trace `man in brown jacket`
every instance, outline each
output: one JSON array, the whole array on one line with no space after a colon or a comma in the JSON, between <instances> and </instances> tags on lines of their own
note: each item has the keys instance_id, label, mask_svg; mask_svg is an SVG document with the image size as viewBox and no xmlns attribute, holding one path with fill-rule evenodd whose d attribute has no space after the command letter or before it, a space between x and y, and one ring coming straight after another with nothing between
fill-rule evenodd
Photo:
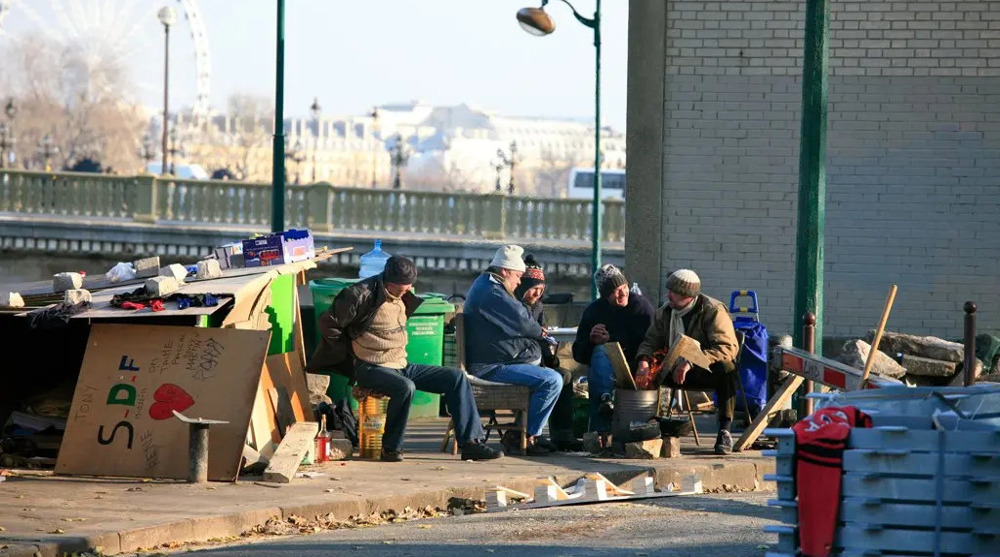
<instances>
[{"instance_id":1,"label":"man in brown jacket","mask_svg":"<svg viewBox=\"0 0 1000 557\"><path fill-rule=\"evenodd\" d=\"M714 389L717 393L719 413L719 430L714 451L720 455L732 453L733 440L729 431L735 410L736 370L735 360L738 354L738 343L731 317L725 304L701 293L701 280L693 270L681 269L671 274L667 279L668 302L656 311L653 322L638 350L636 378L638 384L645 385L650 382L649 372L654 353L664 349L668 350L684 335L698 341L704 355L710 364L708 369L697 367L682 359L675 364L672 370L662 370L656 381L671 388Z\"/></svg>"}]
</instances>

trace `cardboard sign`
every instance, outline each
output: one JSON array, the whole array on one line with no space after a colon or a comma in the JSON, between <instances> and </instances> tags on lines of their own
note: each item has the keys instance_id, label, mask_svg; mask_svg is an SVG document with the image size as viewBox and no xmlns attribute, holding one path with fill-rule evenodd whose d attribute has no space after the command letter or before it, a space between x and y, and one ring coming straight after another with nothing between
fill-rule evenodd
<instances>
[{"instance_id":1,"label":"cardboard sign","mask_svg":"<svg viewBox=\"0 0 1000 557\"><path fill-rule=\"evenodd\" d=\"M174 417L171 411L176 410L190 417L223 420L230 423L211 427L209 443L209 479L227 481L236 477L268 346L270 331L108 324L95 324L91 330L55 471L62 474L144 477L186 479L188 470L188 426Z\"/></svg>"}]
</instances>

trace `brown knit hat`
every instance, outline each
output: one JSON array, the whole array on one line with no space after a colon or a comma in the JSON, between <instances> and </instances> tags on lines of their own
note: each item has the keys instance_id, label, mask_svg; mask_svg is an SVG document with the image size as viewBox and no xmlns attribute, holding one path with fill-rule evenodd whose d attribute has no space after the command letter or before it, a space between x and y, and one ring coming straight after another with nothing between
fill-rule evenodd
<instances>
[{"instance_id":1,"label":"brown knit hat","mask_svg":"<svg viewBox=\"0 0 1000 557\"><path fill-rule=\"evenodd\" d=\"M699 295L701 290L701 282L699 277L693 270L687 269L681 269L675 271L668 276L667 283L667 289L672 292L688 297L695 297Z\"/></svg>"}]
</instances>

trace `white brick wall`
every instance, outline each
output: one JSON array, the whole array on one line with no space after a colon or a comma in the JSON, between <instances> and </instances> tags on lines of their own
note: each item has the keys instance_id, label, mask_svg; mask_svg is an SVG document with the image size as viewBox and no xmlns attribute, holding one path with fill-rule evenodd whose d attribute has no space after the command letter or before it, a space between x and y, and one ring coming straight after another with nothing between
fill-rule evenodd
<instances>
[{"instance_id":1,"label":"white brick wall","mask_svg":"<svg viewBox=\"0 0 1000 557\"><path fill-rule=\"evenodd\" d=\"M962 335L962 302L972 299L979 303L979 329L1000 331L1000 1L944 2L832 0L828 130L825 335L858 335L876 326L890 283L901 287L889 323L889 329L958 338ZM803 4L800 0L704 2L667 0L664 150L663 271L690 266L701 273L707 292L725 299L732 290L752 287L760 295L764 321L773 331L791 331L794 284Z\"/></svg>"}]
</instances>

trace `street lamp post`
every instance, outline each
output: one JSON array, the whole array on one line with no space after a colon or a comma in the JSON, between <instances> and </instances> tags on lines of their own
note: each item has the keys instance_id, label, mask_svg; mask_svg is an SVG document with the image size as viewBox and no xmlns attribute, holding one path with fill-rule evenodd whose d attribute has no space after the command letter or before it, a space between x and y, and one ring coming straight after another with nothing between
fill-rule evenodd
<instances>
[{"instance_id":1,"label":"street lamp post","mask_svg":"<svg viewBox=\"0 0 1000 557\"><path fill-rule=\"evenodd\" d=\"M285 0L277 0L276 37L275 109L272 166L272 232L280 232L285 230L285 187L284 150L285 144L283 106L284 102L284 61L285 39Z\"/></svg>"},{"instance_id":2,"label":"street lamp post","mask_svg":"<svg viewBox=\"0 0 1000 557\"><path fill-rule=\"evenodd\" d=\"M16 142L16 135L14 129L14 121L17 111L13 98L9 98L5 106L4 111L7 122L0 124L0 168L4 168L6 164L13 168L15 159L14 149Z\"/></svg>"},{"instance_id":3,"label":"street lamp post","mask_svg":"<svg viewBox=\"0 0 1000 557\"><path fill-rule=\"evenodd\" d=\"M284 156L286 160L290 160L296 164L296 174L293 184L300 184L300 164L306 158L301 141L297 141L290 149L287 145L289 138L285 138L285 151ZM284 174L287 178L287 168Z\"/></svg>"},{"instance_id":4,"label":"street lamp post","mask_svg":"<svg viewBox=\"0 0 1000 557\"><path fill-rule=\"evenodd\" d=\"M144 172L146 172L149 166L150 161L156 158L155 143L151 135L147 133L143 137L142 143L137 150L137 154L144 162Z\"/></svg>"},{"instance_id":5,"label":"street lamp post","mask_svg":"<svg viewBox=\"0 0 1000 557\"><path fill-rule=\"evenodd\" d=\"M8 126L6 122L0 122L0 169L6 168L7 151L13 147L13 140Z\"/></svg>"},{"instance_id":6,"label":"street lamp post","mask_svg":"<svg viewBox=\"0 0 1000 557\"><path fill-rule=\"evenodd\" d=\"M370 115L372 119L372 137L374 145L373 144L372 163L372 173L371 186L373 189L377 187L377 167L379 148L379 144L380 144L378 136L379 126L379 115L378 108L374 107Z\"/></svg>"},{"instance_id":7,"label":"street lamp post","mask_svg":"<svg viewBox=\"0 0 1000 557\"><path fill-rule=\"evenodd\" d=\"M496 191L501 191L500 178L500 172L504 167L509 168L510 177L508 183L508 194L513 195L516 189L515 169L517 164L517 148L516 141L512 141L510 145L510 153L509 157L502 149L497 149L497 156L499 160L497 167L497 174Z\"/></svg>"},{"instance_id":8,"label":"street lamp post","mask_svg":"<svg viewBox=\"0 0 1000 557\"><path fill-rule=\"evenodd\" d=\"M402 175L403 169L407 164L410 157L410 154L404 143L401 135L398 135L396 144L391 162L395 170L393 189L402 189Z\"/></svg>"},{"instance_id":9,"label":"street lamp post","mask_svg":"<svg viewBox=\"0 0 1000 557\"><path fill-rule=\"evenodd\" d=\"M601 39L600 28L601 0L596 0L595 12L592 18L587 18L581 15L569 1L561 0L571 9L574 16L580 23L593 30L594 36L593 41L595 49L595 139L592 220L592 250L591 259L592 275L601 267L601 252L602 218L600 161L601 121L600 115L601 67ZM541 6L537 8L523 8L517 12L516 18L523 29L534 36L542 36L550 34L555 30L555 24L544 10L549 0L541 0ZM591 297L597 300L598 292L596 283L591 280Z\"/></svg>"},{"instance_id":10,"label":"street lamp post","mask_svg":"<svg viewBox=\"0 0 1000 557\"><path fill-rule=\"evenodd\" d=\"M165 6L159 10L157 15L159 20L164 25L164 75L163 106L162 150L161 174L167 173L168 133L168 122L169 114L168 110L169 72L169 32L170 28L176 21L176 11L170 6Z\"/></svg>"},{"instance_id":11,"label":"street lamp post","mask_svg":"<svg viewBox=\"0 0 1000 557\"><path fill-rule=\"evenodd\" d=\"M47 133L43 137L37 147L37 156L43 160L43 170L47 172L50 170L49 165L50 158L59 152L59 148L53 145L52 135Z\"/></svg>"},{"instance_id":12,"label":"street lamp post","mask_svg":"<svg viewBox=\"0 0 1000 557\"><path fill-rule=\"evenodd\" d=\"M314 147L312 155L312 183L316 183L317 179L317 154L320 129L319 130L321 111L321 107L318 102L318 98L314 98L314 101L310 107L310 114L314 124Z\"/></svg>"},{"instance_id":13,"label":"street lamp post","mask_svg":"<svg viewBox=\"0 0 1000 557\"><path fill-rule=\"evenodd\" d=\"M175 171L176 159L177 155L183 151L183 150L177 130L175 125L169 132L170 146L168 150L170 157L170 174L176 177Z\"/></svg>"}]
</instances>

